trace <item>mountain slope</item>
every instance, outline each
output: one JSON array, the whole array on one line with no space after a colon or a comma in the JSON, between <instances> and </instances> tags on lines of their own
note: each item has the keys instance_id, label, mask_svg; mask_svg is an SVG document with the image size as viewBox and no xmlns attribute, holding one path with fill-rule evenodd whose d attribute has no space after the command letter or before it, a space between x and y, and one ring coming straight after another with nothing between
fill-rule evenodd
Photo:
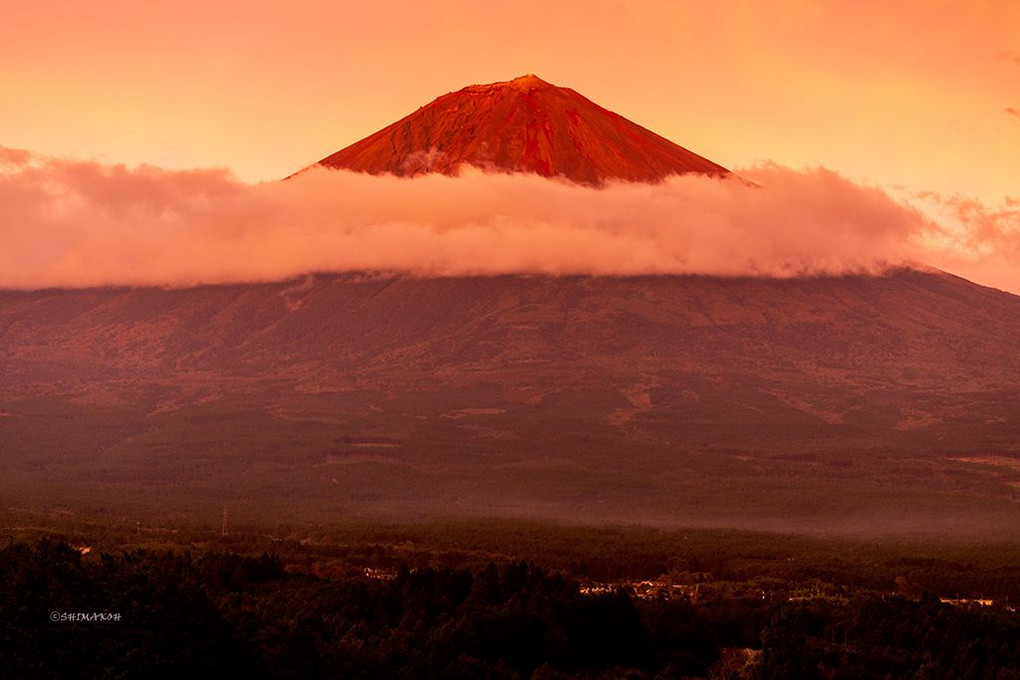
<instances>
[{"instance_id":1,"label":"mountain slope","mask_svg":"<svg viewBox=\"0 0 1020 680\"><path fill-rule=\"evenodd\" d=\"M334 364L350 377L387 370L391 380L427 378L433 370L499 371L521 363L523 372L541 372L540 363L567 362L638 379L641 373L628 356L650 368L669 370L796 373L802 378L840 384L915 384L923 388L957 391L1020 384L1020 359L1013 342L1020 334L1020 298L946 274L902 270L883 276L821 276L787 280L693 276L604 277L543 277L523 276L420 278L410 276L353 274L319 275L273 284L206 286L187 289L123 288L75 290L0 291L0 327L6 349L0 361L8 387L37 362L67 363L67 370L80 375L90 367L73 360L77 352L106 354L110 360L93 366L109 372L172 371L180 363L215 372L229 365L250 364L262 371L276 371L290 365Z\"/></svg>"},{"instance_id":2,"label":"mountain slope","mask_svg":"<svg viewBox=\"0 0 1020 680\"><path fill-rule=\"evenodd\" d=\"M443 96L393 124L323 159L318 165L370 173L409 176L427 172L454 174L461 163L502 172L522 172L564 177L581 184L599 185L610 179L645 182L655 182L673 174L698 173L724 177L729 171L594 103L570 89L553 86L531 74L506 82L471 86Z\"/></svg>"},{"instance_id":3,"label":"mountain slope","mask_svg":"<svg viewBox=\"0 0 1020 680\"><path fill-rule=\"evenodd\" d=\"M697 277L482 277L425 279L375 275L321 275L281 283L191 288L0 292L0 496L30 508L93 499L104 508L175 508L215 514L228 501L240 517L302 520L355 515L395 519L474 515L510 515L565 520L819 530L918 530L988 535L1015 526L1020 446L1020 298L942 274L902 270L885 276L822 277L782 280Z\"/></svg>"}]
</instances>

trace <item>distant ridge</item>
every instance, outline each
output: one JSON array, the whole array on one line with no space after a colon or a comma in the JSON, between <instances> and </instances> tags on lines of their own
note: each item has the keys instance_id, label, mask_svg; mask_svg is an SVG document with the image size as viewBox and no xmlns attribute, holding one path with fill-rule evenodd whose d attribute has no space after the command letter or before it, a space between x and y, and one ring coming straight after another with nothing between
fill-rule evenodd
<instances>
[{"instance_id":1,"label":"distant ridge","mask_svg":"<svg viewBox=\"0 0 1020 680\"><path fill-rule=\"evenodd\" d=\"M505 173L532 173L548 177L560 176L581 184L600 185L611 179L639 182L658 182L670 175L694 173L721 177L730 174L727 169L680 146L596 104L571 89L554 86L531 74L509 81L470 86L440 97L387 127L321 160L317 165L376 174L410 176L433 172L454 175L461 163Z\"/></svg>"}]
</instances>

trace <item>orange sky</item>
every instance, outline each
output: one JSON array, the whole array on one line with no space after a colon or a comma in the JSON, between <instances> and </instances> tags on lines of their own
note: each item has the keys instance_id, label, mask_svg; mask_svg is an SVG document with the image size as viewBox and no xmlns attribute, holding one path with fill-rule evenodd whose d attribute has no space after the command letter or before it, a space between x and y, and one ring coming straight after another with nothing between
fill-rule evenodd
<instances>
[{"instance_id":1,"label":"orange sky","mask_svg":"<svg viewBox=\"0 0 1020 680\"><path fill-rule=\"evenodd\" d=\"M227 166L247 181L281 176L365 136L445 92L534 71L556 85L567 86L693 150L732 168L766 158L791 166L822 165L879 185L968 195L992 204L1020 192L1020 3L965 1L834 2L598 1L489 3L453 0L355 3L315 0L266 1L0 0L0 145L48 153L178 168Z\"/></svg>"},{"instance_id":2,"label":"orange sky","mask_svg":"<svg viewBox=\"0 0 1020 680\"><path fill-rule=\"evenodd\" d=\"M179 168L226 166L246 181L279 178L378 129L447 91L533 72L555 84L573 87L587 97L723 165L736 168L765 158L794 167L824 165L858 181L974 197L992 205L1020 193L1020 3L971 1L825 2L607 1L490 3L452 0L354 3L319 0L268 1L0 0L0 145L60 155Z\"/></svg>"},{"instance_id":3,"label":"orange sky","mask_svg":"<svg viewBox=\"0 0 1020 680\"><path fill-rule=\"evenodd\" d=\"M456 0L349 3L332 0L149 0L0 0L0 146L82 161L79 165L49 162L47 171L95 173L88 161L152 165L171 170L224 167L249 182L282 177L360 139L446 92L531 72L556 85L565 86L728 168L742 168L764 159L795 168L826 166L864 187L879 187L944 219L947 229L929 233L925 261L981 282L1020 291L1020 2L962 0L835 1L599 0L488 2ZM13 206L32 206L32 191L56 191L30 169L15 168L7 190L25 189ZM21 226L30 255L46 256L51 235L37 230L63 213ZM857 204L837 202L847 223L857 223ZM172 173L166 181L192 180ZM97 219L109 211L94 205Z\"/></svg>"}]
</instances>

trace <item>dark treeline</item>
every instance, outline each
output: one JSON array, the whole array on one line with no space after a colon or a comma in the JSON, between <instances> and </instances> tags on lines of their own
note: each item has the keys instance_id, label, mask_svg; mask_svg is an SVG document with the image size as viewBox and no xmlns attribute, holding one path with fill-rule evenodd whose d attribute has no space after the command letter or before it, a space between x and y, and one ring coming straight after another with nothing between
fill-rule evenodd
<instances>
[{"instance_id":1,"label":"dark treeline","mask_svg":"<svg viewBox=\"0 0 1020 680\"><path fill-rule=\"evenodd\" d=\"M288 564L322 576L340 577L362 573L364 566L394 571L401 563L413 568L454 568L478 572L490 562L500 564L523 560L588 581L621 582L672 577L682 583L709 582L722 586L765 580L764 589L794 595L815 580L850 588L918 597L925 592L952 598L987 598L1014 604L1020 603L1020 543L1003 540L963 542L917 537L822 537L716 529L671 529L565 526L517 520L473 520L390 525L354 522L267 527L259 525L231 526L230 534L222 537L219 528L173 523L149 526L120 518L22 515L0 512L0 546L19 540L33 542L49 537L115 554L133 548L230 552L247 555L271 552Z\"/></svg>"},{"instance_id":2,"label":"dark treeline","mask_svg":"<svg viewBox=\"0 0 1020 680\"><path fill-rule=\"evenodd\" d=\"M929 594L899 596L854 588L833 594L818 586L814 596L788 596L778 583L767 597L760 580L712 596L640 598L627 586L586 594L575 577L516 560L474 568L399 566L388 579L357 575L315 576L274 555L127 549L117 554L85 555L64 543L46 540L33 544L15 541L0 551L0 647L4 678L80 677L425 678L758 678L973 678L1003 680L1020 678L1020 617L1005 606L963 607L946 604ZM66 621L59 613L119 613L118 621Z\"/></svg>"}]
</instances>

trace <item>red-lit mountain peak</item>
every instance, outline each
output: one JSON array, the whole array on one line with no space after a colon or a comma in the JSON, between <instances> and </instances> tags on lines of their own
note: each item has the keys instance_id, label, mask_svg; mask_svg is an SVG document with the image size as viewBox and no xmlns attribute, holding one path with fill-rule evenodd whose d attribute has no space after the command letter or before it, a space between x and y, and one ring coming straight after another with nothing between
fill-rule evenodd
<instances>
[{"instance_id":1,"label":"red-lit mountain peak","mask_svg":"<svg viewBox=\"0 0 1020 680\"><path fill-rule=\"evenodd\" d=\"M570 89L552 85L530 74L509 81L470 86L440 97L397 122L321 160L319 165L371 173L411 176L427 172L455 174L459 165L467 164L501 172L523 172L549 176L561 176L582 184L600 185L610 178L653 183L673 174L697 173L718 176L730 174L726 169L598 105Z\"/></svg>"}]
</instances>

